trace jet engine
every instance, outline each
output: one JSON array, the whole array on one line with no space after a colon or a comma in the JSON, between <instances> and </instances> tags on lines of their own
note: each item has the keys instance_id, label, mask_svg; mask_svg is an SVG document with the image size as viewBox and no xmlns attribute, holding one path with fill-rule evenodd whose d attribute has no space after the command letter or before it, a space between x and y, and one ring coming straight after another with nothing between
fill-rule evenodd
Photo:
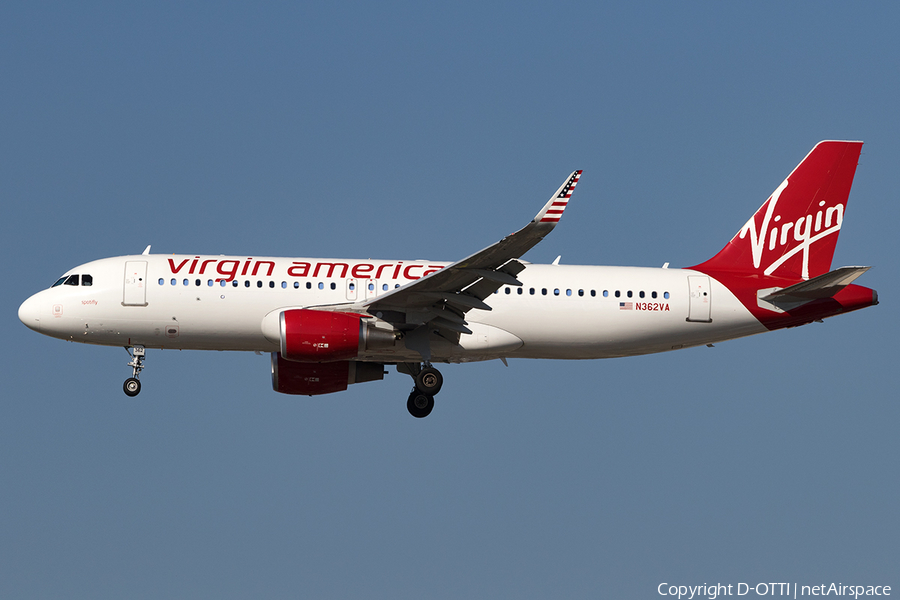
<instances>
[{"instance_id":1,"label":"jet engine","mask_svg":"<svg viewBox=\"0 0 900 600\"><path fill-rule=\"evenodd\" d=\"M378 328L357 314L303 309L284 310L280 315L280 353L283 358L292 361L311 363L325 363L355 359L368 350L392 347L396 341L393 331Z\"/></svg>"}]
</instances>

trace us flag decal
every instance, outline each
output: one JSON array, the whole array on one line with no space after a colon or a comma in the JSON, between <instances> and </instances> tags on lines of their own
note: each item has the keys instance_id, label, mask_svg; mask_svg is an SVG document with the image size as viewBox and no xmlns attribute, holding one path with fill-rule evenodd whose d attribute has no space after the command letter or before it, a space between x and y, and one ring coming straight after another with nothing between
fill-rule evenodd
<instances>
[{"instance_id":1,"label":"us flag decal","mask_svg":"<svg viewBox=\"0 0 900 600\"><path fill-rule=\"evenodd\" d=\"M580 170L574 173L570 178L567 183L557 196L557 198L570 198L575 187L581 175L582 171Z\"/></svg>"},{"instance_id":2,"label":"us flag decal","mask_svg":"<svg viewBox=\"0 0 900 600\"><path fill-rule=\"evenodd\" d=\"M548 222L555 223L559 221L563 213L575 187L583 171L579 170L574 172L566 183L552 199L552 202L541 219L541 222Z\"/></svg>"},{"instance_id":3,"label":"us flag decal","mask_svg":"<svg viewBox=\"0 0 900 600\"><path fill-rule=\"evenodd\" d=\"M622 310L633 310L633 302L620 302L619 305L619 309Z\"/></svg>"}]
</instances>

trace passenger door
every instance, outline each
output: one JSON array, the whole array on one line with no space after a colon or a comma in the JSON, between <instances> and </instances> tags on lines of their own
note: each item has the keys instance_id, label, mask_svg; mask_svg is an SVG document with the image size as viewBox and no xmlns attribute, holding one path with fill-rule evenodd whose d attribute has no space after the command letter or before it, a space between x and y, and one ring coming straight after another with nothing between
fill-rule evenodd
<instances>
[{"instance_id":1,"label":"passenger door","mask_svg":"<svg viewBox=\"0 0 900 600\"><path fill-rule=\"evenodd\" d=\"M703 322L707 323L711 322L711 306L710 283L709 277L705 276L689 276L688 279L690 295L689 298L689 314L686 321L693 322Z\"/></svg>"},{"instance_id":2,"label":"passenger door","mask_svg":"<svg viewBox=\"0 0 900 600\"><path fill-rule=\"evenodd\" d=\"M123 305L128 306L146 306L146 289L147 261L126 261L125 265L124 282Z\"/></svg>"}]
</instances>

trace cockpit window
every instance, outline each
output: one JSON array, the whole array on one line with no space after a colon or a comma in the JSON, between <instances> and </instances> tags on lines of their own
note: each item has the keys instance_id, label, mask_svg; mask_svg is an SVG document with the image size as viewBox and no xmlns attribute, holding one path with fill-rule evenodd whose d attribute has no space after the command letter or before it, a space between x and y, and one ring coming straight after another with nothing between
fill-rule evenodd
<instances>
[{"instance_id":1,"label":"cockpit window","mask_svg":"<svg viewBox=\"0 0 900 600\"><path fill-rule=\"evenodd\" d=\"M51 287L56 287L60 285L79 286L79 285L86 286L92 286L93 280L92 276L88 274L81 275L77 274L72 275L63 276L54 283Z\"/></svg>"}]
</instances>

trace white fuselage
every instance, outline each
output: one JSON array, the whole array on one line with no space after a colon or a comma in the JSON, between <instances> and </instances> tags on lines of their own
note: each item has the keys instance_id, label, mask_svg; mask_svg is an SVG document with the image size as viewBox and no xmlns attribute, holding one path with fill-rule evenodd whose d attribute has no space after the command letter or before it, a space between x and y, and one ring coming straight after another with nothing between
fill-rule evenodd
<instances>
[{"instance_id":1,"label":"white fuselage","mask_svg":"<svg viewBox=\"0 0 900 600\"><path fill-rule=\"evenodd\" d=\"M74 268L65 275L90 275L91 286L59 284L27 299L18 313L27 326L49 336L83 343L131 347L278 352L277 316L285 309L355 303L374 298L450 264L430 261L389 261L180 255L137 255L98 260ZM485 300L492 310L471 310L465 315L471 334L461 334L459 344L439 340L431 345L433 362L463 362L501 358L592 359L653 353L714 342L768 331L723 284L698 271L679 269L528 264L518 277L522 287L504 286ZM418 352L407 349L401 339L391 348L381 348L361 356L360 360L390 363L421 360Z\"/></svg>"}]
</instances>

